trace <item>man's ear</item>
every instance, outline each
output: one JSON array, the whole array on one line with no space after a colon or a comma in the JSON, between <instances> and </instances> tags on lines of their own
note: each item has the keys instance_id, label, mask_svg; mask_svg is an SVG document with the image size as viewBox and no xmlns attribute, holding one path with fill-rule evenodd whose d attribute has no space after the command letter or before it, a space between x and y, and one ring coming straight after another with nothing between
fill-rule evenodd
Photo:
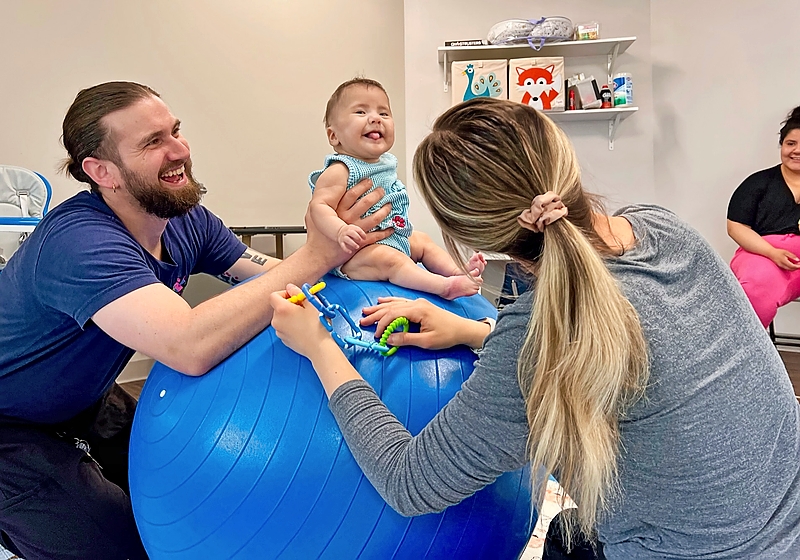
<instances>
[{"instance_id":1,"label":"man's ear","mask_svg":"<svg viewBox=\"0 0 800 560\"><path fill-rule=\"evenodd\" d=\"M326 127L326 133L328 140L329 144L334 148L340 144L340 143L335 132L331 127Z\"/></svg>"},{"instance_id":2,"label":"man's ear","mask_svg":"<svg viewBox=\"0 0 800 560\"><path fill-rule=\"evenodd\" d=\"M110 161L87 156L82 163L82 169L99 187L112 188L119 185L118 170L117 166Z\"/></svg>"}]
</instances>

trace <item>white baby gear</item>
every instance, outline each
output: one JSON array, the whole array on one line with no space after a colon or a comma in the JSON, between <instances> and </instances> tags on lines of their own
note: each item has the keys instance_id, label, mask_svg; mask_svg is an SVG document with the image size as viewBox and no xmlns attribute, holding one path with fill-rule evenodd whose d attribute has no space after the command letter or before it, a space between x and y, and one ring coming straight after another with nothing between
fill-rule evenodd
<instances>
[{"instance_id":1,"label":"white baby gear","mask_svg":"<svg viewBox=\"0 0 800 560\"><path fill-rule=\"evenodd\" d=\"M5 165L0 165L0 271L4 268L8 259L18 249L20 245L41 220L48 210L51 197L51 187L48 181L41 175L33 171L23 168Z\"/></svg>"}]
</instances>

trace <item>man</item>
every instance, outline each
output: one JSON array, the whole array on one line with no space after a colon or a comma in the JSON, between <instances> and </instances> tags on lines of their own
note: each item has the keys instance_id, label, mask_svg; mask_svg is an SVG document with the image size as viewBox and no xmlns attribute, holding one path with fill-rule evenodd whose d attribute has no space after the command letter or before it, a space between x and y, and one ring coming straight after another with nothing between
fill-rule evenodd
<instances>
[{"instance_id":1,"label":"man","mask_svg":"<svg viewBox=\"0 0 800 560\"><path fill-rule=\"evenodd\" d=\"M0 542L29 560L146 558L134 522L127 490L127 449L134 402L113 381L136 350L186 374L203 375L269 325L272 315L267 296L291 283L312 282L350 257L309 223L307 244L282 262L245 247L214 215L199 204L203 188L192 178L189 145L180 132L180 124L154 90L129 82L110 82L80 91L63 122L63 142L69 156L64 165L70 175L91 187L54 208L10 260L0 277L0 462ZM214 274L233 283L262 274L248 283L192 308L180 296L190 273ZM370 185L360 185L337 209L344 220L370 231L388 214L388 207L364 220L359 217L383 195L379 190L356 202ZM391 232L374 232L368 242L384 238Z\"/></svg>"}]
</instances>

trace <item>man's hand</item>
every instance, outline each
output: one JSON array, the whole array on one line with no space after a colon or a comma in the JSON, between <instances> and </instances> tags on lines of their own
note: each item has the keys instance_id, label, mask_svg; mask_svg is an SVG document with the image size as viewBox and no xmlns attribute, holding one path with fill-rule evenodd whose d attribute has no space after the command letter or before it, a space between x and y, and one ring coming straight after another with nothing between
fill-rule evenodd
<instances>
[{"instance_id":1,"label":"man's hand","mask_svg":"<svg viewBox=\"0 0 800 560\"><path fill-rule=\"evenodd\" d=\"M387 203L369 217L361 218L365 213L382 199L385 193L383 189L379 187L368 194L364 195L372 186L372 179L365 179L346 191L336 208L337 214L345 223L355 225L361 228L364 232L368 232L362 246L368 245L384 239L390 236L394 230L390 228L385 230L371 231L390 215L391 209L391 204Z\"/></svg>"},{"instance_id":2,"label":"man's hand","mask_svg":"<svg viewBox=\"0 0 800 560\"><path fill-rule=\"evenodd\" d=\"M366 234L360 248L386 238L393 233L393 229L382 230L369 232L389 215L391 208L391 204L386 204L369 217L362 218L363 214L380 201L384 194L384 190L379 188L365 195L363 194L372 187L371 179L365 179L348 190L341 199L336 209L337 214L346 223L360 227ZM307 232L306 250L310 251L310 257L330 270L342 265L352 256L354 252L341 247L337 239L330 239L317 229L310 212L311 203L305 217L305 221Z\"/></svg>"}]
</instances>

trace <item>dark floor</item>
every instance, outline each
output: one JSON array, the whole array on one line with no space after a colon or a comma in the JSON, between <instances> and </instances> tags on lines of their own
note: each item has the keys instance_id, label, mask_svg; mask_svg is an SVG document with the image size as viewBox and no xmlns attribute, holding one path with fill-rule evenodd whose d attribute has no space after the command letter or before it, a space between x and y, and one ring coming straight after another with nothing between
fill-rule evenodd
<instances>
[{"instance_id":1,"label":"dark floor","mask_svg":"<svg viewBox=\"0 0 800 560\"><path fill-rule=\"evenodd\" d=\"M793 386L795 389L795 394L800 396L800 352L794 351L780 351L781 357L782 357L791 381Z\"/></svg>"},{"instance_id":2,"label":"dark floor","mask_svg":"<svg viewBox=\"0 0 800 560\"><path fill-rule=\"evenodd\" d=\"M800 395L800 352L796 351L789 351L781 350L780 354L783 360L795 391L795 395ZM122 384L123 387L131 394L138 399L140 393L145 380L139 380Z\"/></svg>"},{"instance_id":3,"label":"dark floor","mask_svg":"<svg viewBox=\"0 0 800 560\"><path fill-rule=\"evenodd\" d=\"M145 380L138 380L120 384L127 392L133 396L138 399L142 389Z\"/></svg>"}]
</instances>

